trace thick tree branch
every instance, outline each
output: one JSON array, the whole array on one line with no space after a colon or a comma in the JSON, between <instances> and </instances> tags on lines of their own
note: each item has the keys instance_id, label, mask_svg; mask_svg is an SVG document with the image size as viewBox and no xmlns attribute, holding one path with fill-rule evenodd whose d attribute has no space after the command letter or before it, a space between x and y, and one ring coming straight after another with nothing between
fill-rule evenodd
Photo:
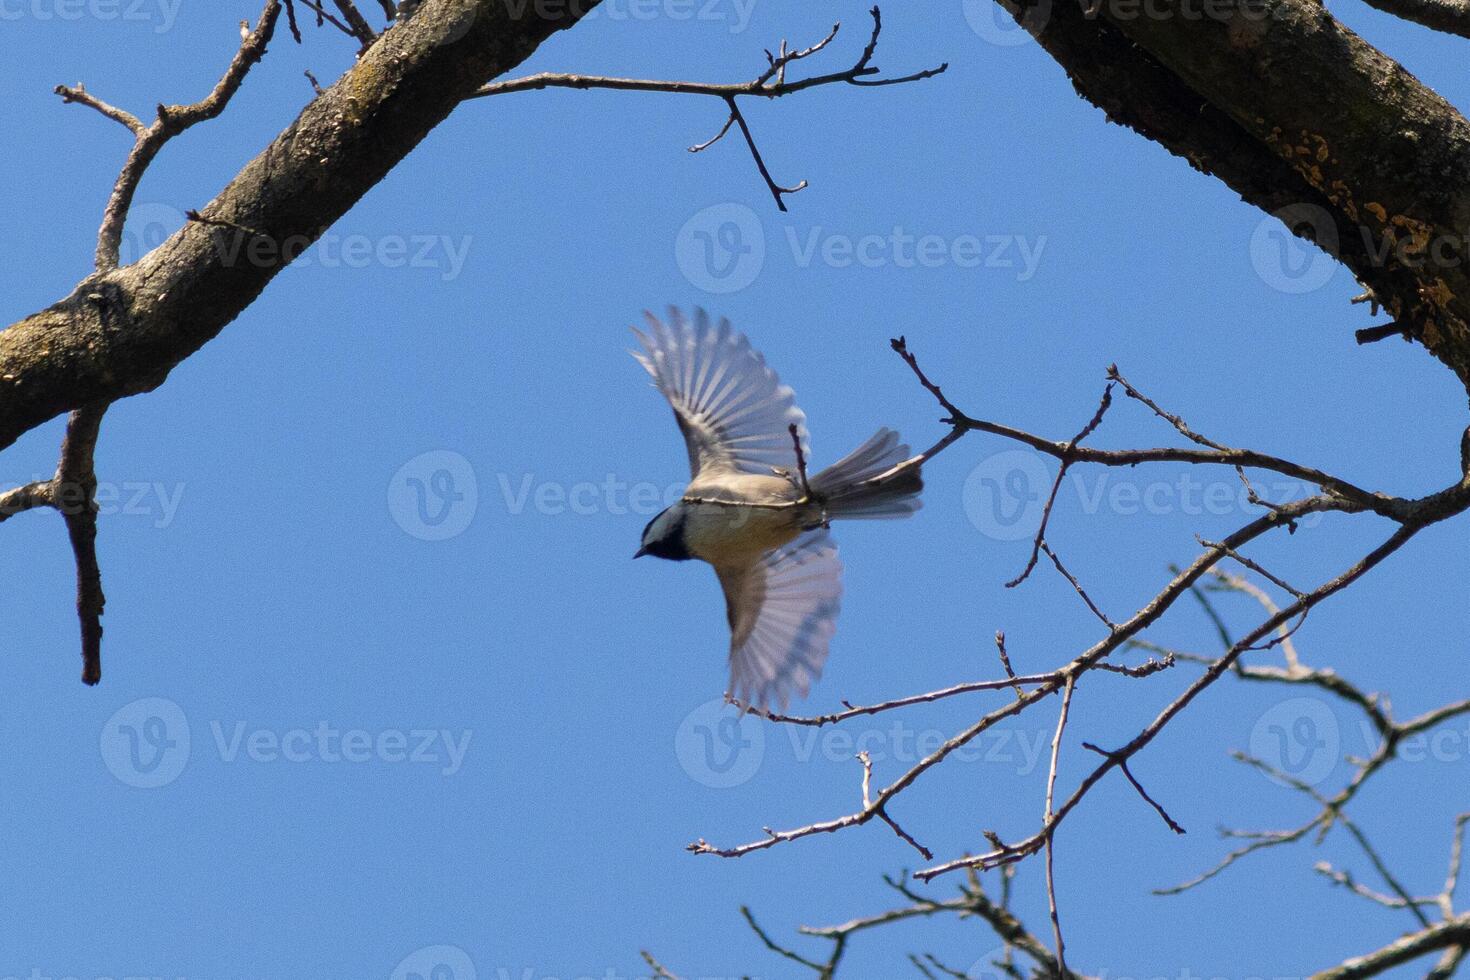
<instances>
[{"instance_id":1,"label":"thick tree branch","mask_svg":"<svg viewBox=\"0 0 1470 980\"><path fill-rule=\"evenodd\" d=\"M61 90L65 99L88 105L140 134L108 205L98 244L98 273L79 284L69 296L0 332L0 450L22 433L69 409L149 391L161 384L174 366L197 350L251 303L268 282L338 219L463 100L485 94L565 84L574 87L647 87L660 91L688 91L733 100L738 94L772 98L826 84L888 84L930 77L945 66L891 79L870 79L877 30L853 68L788 82L785 68L825 45L772 56L767 70L753 82L727 86L537 75L494 89L485 83L521 63L549 36L576 23L598 0L566 4L507 4L492 0L428 0L402 9L392 30L379 34L354 67L316 99L181 230L131 267L117 268L121 232L138 180L167 138L219 112L262 51L281 8L281 0L268 0L265 12L213 94L195 106L163 108L151 126L92 97L80 87ZM772 187L777 199L790 188Z\"/></svg>"},{"instance_id":2,"label":"thick tree branch","mask_svg":"<svg viewBox=\"0 0 1470 980\"><path fill-rule=\"evenodd\" d=\"M1404 937L1372 953L1347 960L1338 966L1313 975L1308 980L1357 980L1378 975L1394 967L1408 963L1431 952L1449 948L1470 945L1470 915L1465 915Z\"/></svg>"},{"instance_id":3,"label":"thick tree branch","mask_svg":"<svg viewBox=\"0 0 1470 980\"><path fill-rule=\"evenodd\" d=\"M1204 16L1182 9L1188 0L1164 0L1157 15L1137 16L1136 6L1100 3L1101 18L1072 3L1001 2L1070 75L1080 94L1104 110L1110 119L1134 129L1226 183L1248 202L1287 221L1293 232L1312 239L1348 265L1398 321L1470 386L1470 270L1465 234L1470 227L1470 125L1452 106L1337 21L1315 0L1231 0Z\"/></svg>"},{"instance_id":4,"label":"thick tree branch","mask_svg":"<svg viewBox=\"0 0 1470 980\"><path fill-rule=\"evenodd\" d=\"M1435 30L1470 39L1470 3L1465 0L1364 0L1371 6L1390 14Z\"/></svg>"},{"instance_id":5,"label":"thick tree branch","mask_svg":"<svg viewBox=\"0 0 1470 980\"><path fill-rule=\"evenodd\" d=\"M213 337L248 306L278 272L350 208L464 99L491 78L519 65L547 37L572 25L595 1L556 6L557 16L544 16L543 4L505 4L495 0L425 0L413 14L382 35L350 70L317 99L201 211L204 216L258 231L260 238L192 221L135 264L91 276L63 300L0 331L0 449L12 444L19 435L67 410L147 391L161 384L173 367ZM184 115L207 115L214 103Z\"/></svg>"}]
</instances>

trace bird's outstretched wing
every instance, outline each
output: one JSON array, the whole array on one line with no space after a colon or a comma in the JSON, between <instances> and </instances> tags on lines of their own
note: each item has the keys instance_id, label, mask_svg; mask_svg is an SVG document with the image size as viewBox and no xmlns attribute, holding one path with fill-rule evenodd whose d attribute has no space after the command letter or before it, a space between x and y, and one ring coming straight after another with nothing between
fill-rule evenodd
<instances>
[{"instance_id":1,"label":"bird's outstretched wing","mask_svg":"<svg viewBox=\"0 0 1470 980\"><path fill-rule=\"evenodd\" d=\"M722 318L716 326L703 309L696 310L692 324L678 309L670 309L667 325L647 313L648 333L633 330L647 353L632 352L671 404L687 446L692 478L721 471L769 475L774 467L794 470L796 461L789 426L795 423L804 452L809 456L804 413L795 405L793 390L782 383L747 339Z\"/></svg>"},{"instance_id":2,"label":"bird's outstretched wing","mask_svg":"<svg viewBox=\"0 0 1470 980\"><path fill-rule=\"evenodd\" d=\"M759 709L776 703L784 712L793 691L805 697L812 681L821 675L840 604L842 568L834 541L826 530L818 528L744 566L714 565L726 596L731 635L730 658L730 694Z\"/></svg>"}]
</instances>

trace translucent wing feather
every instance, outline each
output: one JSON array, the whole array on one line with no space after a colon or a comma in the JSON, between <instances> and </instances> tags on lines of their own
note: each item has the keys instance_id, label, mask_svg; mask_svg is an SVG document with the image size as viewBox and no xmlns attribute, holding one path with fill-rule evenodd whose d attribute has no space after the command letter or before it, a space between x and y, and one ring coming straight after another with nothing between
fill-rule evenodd
<instances>
[{"instance_id":1,"label":"translucent wing feather","mask_svg":"<svg viewBox=\"0 0 1470 980\"><path fill-rule=\"evenodd\" d=\"M795 455L788 426L796 424L804 452L809 454L804 413L795 405L793 389L783 384L748 340L724 319L713 325L704 309L697 310L692 323L677 309L670 310L667 324L646 313L648 332L633 330L645 351L633 353L671 404L687 446L692 478L721 471L769 475L773 468L795 469Z\"/></svg>"},{"instance_id":2,"label":"translucent wing feather","mask_svg":"<svg viewBox=\"0 0 1470 980\"><path fill-rule=\"evenodd\" d=\"M724 589L731 632L730 663L730 694L755 707L765 708L774 704L785 710L793 691L805 697L812 681L819 677L828 653L841 597L841 566L835 543L826 530L816 530L760 557L752 564L738 567L714 566Z\"/></svg>"}]
</instances>

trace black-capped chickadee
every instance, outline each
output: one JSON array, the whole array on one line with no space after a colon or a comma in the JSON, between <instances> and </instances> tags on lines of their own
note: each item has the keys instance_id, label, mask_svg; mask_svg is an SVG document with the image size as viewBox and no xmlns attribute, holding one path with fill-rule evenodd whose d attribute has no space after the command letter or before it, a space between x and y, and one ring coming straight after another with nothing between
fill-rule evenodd
<instances>
[{"instance_id":1,"label":"black-capped chickadee","mask_svg":"<svg viewBox=\"0 0 1470 980\"><path fill-rule=\"evenodd\" d=\"M803 480L809 450L804 413L794 404L794 395L744 337L722 318L716 326L701 309L691 322L673 308L667 324L646 313L649 333L633 330L647 353L632 352L670 403L687 446L692 477L681 500L647 524L638 553L678 561L696 558L713 565L725 593L730 631L730 693L756 708L777 704L784 710L793 689L804 697L825 662L841 597L841 564L827 526L832 519L905 517L920 508L921 460L912 458L896 432L883 428L845 458Z\"/></svg>"}]
</instances>

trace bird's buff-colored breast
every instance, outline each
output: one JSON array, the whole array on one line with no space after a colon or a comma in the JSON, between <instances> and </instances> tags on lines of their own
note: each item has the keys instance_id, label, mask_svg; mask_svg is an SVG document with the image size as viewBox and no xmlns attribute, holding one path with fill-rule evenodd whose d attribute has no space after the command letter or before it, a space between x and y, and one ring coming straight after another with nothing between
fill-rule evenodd
<instances>
[{"instance_id":1,"label":"bird's buff-colored breast","mask_svg":"<svg viewBox=\"0 0 1470 980\"><path fill-rule=\"evenodd\" d=\"M740 482L741 492L737 495L715 481L697 481L686 490L685 500L678 506L685 511L684 539L691 554L714 565L741 558L751 558L790 542L806 527L820 519L813 508L793 505L800 494L790 481L780 477L763 478L744 475Z\"/></svg>"}]
</instances>

